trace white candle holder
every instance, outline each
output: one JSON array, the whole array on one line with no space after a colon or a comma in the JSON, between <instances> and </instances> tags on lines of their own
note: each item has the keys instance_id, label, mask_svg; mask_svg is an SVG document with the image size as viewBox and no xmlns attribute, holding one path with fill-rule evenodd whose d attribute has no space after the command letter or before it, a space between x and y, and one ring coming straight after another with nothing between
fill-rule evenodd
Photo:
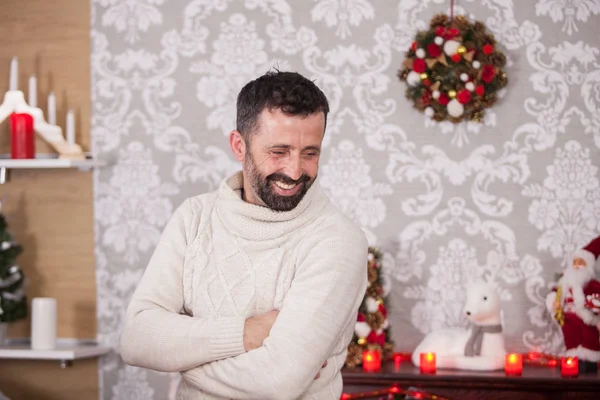
<instances>
[{"instance_id":1,"label":"white candle holder","mask_svg":"<svg viewBox=\"0 0 600 400\"><path fill-rule=\"evenodd\" d=\"M33 117L34 125L34 131L38 134L59 154L59 158L76 159L85 159L85 155L82 150L81 146L73 142L71 143L66 140L61 127L57 125L48 123L45 119L43 111L40 108L31 106L27 103L23 92L14 88L17 78L15 76L18 72L16 58L12 59L11 67L10 87L14 89L9 89L4 95L3 103L0 106L0 123L7 119L12 113L27 113Z\"/></svg>"}]
</instances>

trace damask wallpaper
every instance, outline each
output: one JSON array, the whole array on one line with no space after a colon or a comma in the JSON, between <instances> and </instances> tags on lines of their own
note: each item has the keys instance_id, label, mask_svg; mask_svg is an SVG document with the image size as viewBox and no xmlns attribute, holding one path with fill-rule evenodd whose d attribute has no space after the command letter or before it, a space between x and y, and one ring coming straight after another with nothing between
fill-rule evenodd
<instances>
[{"instance_id":1,"label":"damask wallpaper","mask_svg":"<svg viewBox=\"0 0 600 400\"><path fill-rule=\"evenodd\" d=\"M235 125L235 97L244 83L270 69L296 70L315 80L329 97L332 109L320 170L321 184L338 207L363 227L371 243L383 251L393 337L398 351L410 351L431 329L466 324L461 311L465 285L473 278L484 277L497 281L503 298L504 329L509 350L561 351L561 338L544 309L543 295L572 252L600 232L600 0L457 0L455 12L485 22L507 57L508 86L482 123L435 123L411 108L396 74L416 31L426 28L432 15L449 11L449 0L92 0L93 151L111 165L95 172L95 212L99 339L116 350L101 366L101 398L119 400L172 398L179 378L174 374L160 374L124 366L118 355L118 340L126 305L172 212L187 197L215 189L224 177L239 167L228 150L227 134Z\"/></svg>"}]
</instances>

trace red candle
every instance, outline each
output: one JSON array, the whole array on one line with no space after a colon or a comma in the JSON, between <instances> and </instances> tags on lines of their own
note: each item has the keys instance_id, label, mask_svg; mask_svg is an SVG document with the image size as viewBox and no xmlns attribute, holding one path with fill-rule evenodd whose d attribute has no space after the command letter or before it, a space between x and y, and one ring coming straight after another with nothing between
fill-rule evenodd
<instances>
[{"instance_id":1,"label":"red candle","mask_svg":"<svg viewBox=\"0 0 600 400\"><path fill-rule=\"evenodd\" d=\"M578 357L561 357L561 375L564 377L578 377Z\"/></svg>"},{"instance_id":2,"label":"red candle","mask_svg":"<svg viewBox=\"0 0 600 400\"><path fill-rule=\"evenodd\" d=\"M11 145L11 158L16 159L30 159L35 158L35 136L33 120L31 115L24 113L12 113L10 117Z\"/></svg>"},{"instance_id":3,"label":"red candle","mask_svg":"<svg viewBox=\"0 0 600 400\"><path fill-rule=\"evenodd\" d=\"M402 355L398 353L395 353L393 356L394 364L396 372L398 370L399 370L401 363L402 359Z\"/></svg>"},{"instance_id":4,"label":"red candle","mask_svg":"<svg viewBox=\"0 0 600 400\"><path fill-rule=\"evenodd\" d=\"M435 373L436 371L436 354L432 352L429 352L425 353L420 353L420 369L421 373Z\"/></svg>"},{"instance_id":5,"label":"red candle","mask_svg":"<svg viewBox=\"0 0 600 400\"><path fill-rule=\"evenodd\" d=\"M522 354L510 353L511 354L506 354L505 359L505 371L506 375L520 376L522 374L523 366L523 359Z\"/></svg>"},{"instance_id":6,"label":"red candle","mask_svg":"<svg viewBox=\"0 0 600 400\"><path fill-rule=\"evenodd\" d=\"M373 350L364 350L363 353L363 370L367 372L375 372L381 370L381 355L379 351Z\"/></svg>"}]
</instances>

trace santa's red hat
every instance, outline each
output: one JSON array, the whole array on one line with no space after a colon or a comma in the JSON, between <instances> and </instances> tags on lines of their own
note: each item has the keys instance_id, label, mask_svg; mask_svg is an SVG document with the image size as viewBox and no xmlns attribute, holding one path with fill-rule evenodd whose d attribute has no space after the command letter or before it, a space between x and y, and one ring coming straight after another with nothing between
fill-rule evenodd
<instances>
[{"instance_id":1,"label":"santa's red hat","mask_svg":"<svg viewBox=\"0 0 600 400\"><path fill-rule=\"evenodd\" d=\"M595 264L597 260L600 255L600 235L590 242L584 247L578 250L573 254L573 258L582 258L586 263L588 268L592 268L593 270Z\"/></svg>"}]
</instances>

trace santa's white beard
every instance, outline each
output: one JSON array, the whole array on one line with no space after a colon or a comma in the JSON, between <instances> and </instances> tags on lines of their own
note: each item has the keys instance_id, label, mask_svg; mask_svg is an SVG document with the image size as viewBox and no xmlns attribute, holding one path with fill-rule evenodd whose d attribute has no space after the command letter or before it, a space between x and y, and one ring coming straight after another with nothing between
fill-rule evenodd
<instances>
[{"instance_id":1,"label":"santa's white beard","mask_svg":"<svg viewBox=\"0 0 600 400\"><path fill-rule=\"evenodd\" d=\"M563 278L563 283L569 287L576 288L581 288L587 283L594 277L594 271L590 268L580 268L576 269L572 267L568 267L564 273Z\"/></svg>"}]
</instances>

